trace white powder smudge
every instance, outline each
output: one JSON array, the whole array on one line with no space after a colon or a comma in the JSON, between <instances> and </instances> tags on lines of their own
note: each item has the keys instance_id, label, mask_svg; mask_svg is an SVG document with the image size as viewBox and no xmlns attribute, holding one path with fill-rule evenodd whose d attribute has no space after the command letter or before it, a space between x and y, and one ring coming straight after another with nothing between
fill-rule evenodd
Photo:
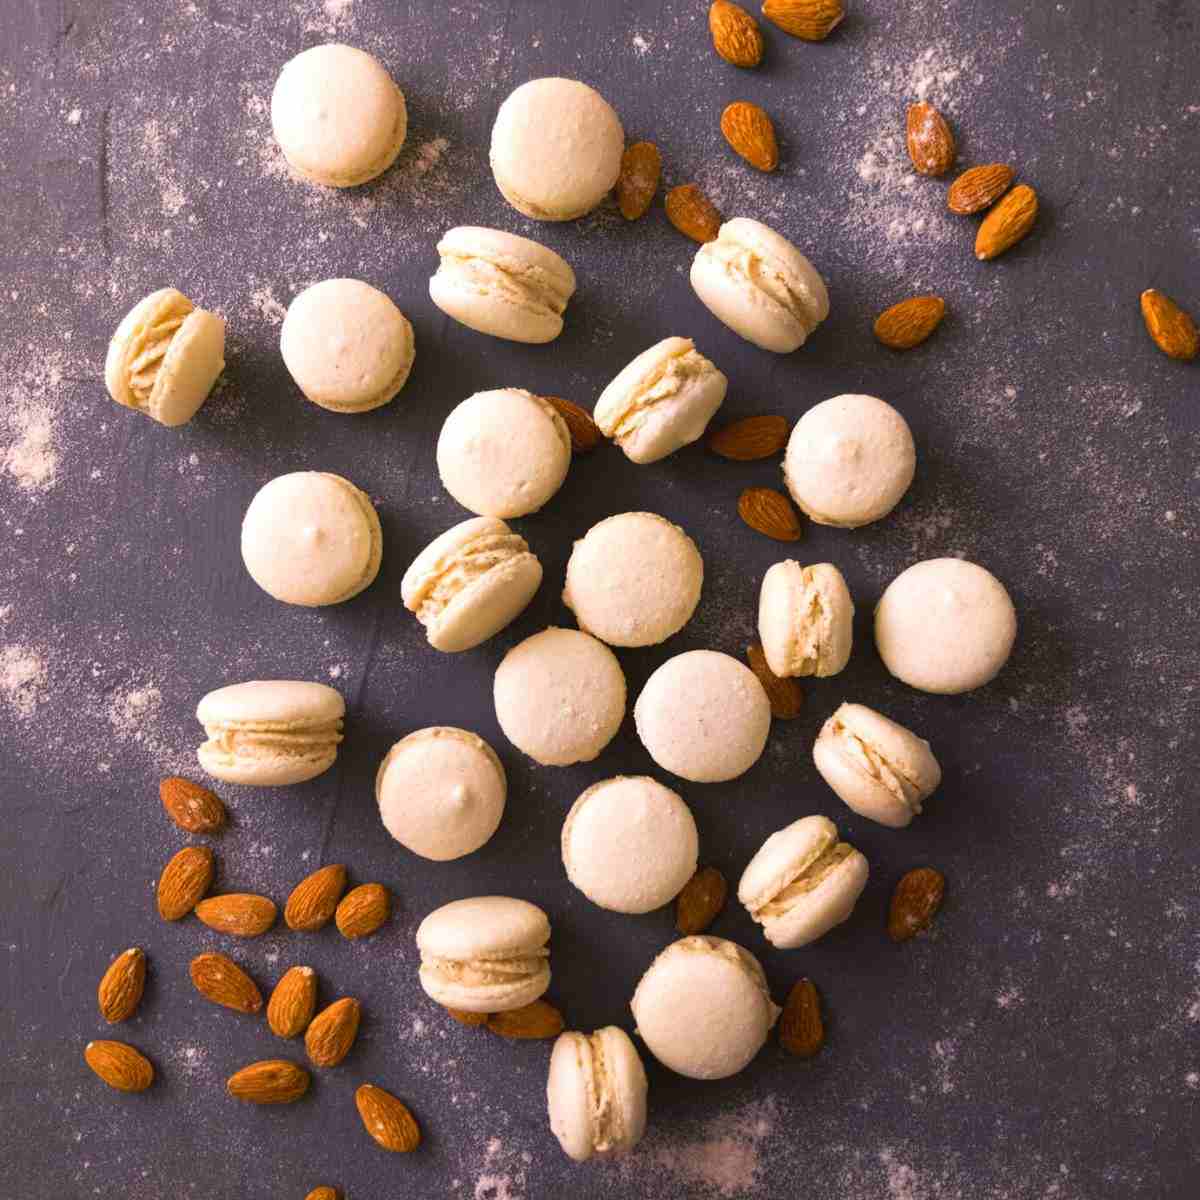
<instances>
[{"instance_id":1,"label":"white powder smudge","mask_svg":"<svg viewBox=\"0 0 1200 1200\"><path fill-rule=\"evenodd\" d=\"M80 124L82 117L82 111L78 106L70 110L65 118L68 125L76 126Z\"/></svg>"},{"instance_id":2,"label":"white powder smudge","mask_svg":"<svg viewBox=\"0 0 1200 1200\"><path fill-rule=\"evenodd\" d=\"M250 291L249 295L251 306L256 314L271 324L276 325L281 324L286 315L287 308L278 298L270 286L265 284Z\"/></svg>"},{"instance_id":3,"label":"white powder smudge","mask_svg":"<svg viewBox=\"0 0 1200 1200\"><path fill-rule=\"evenodd\" d=\"M0 692L9 708L19 717L25 719L32 717L44 699L48 673L45 657L34 648L20 644L11 644L0 648Z\"/></svg>"},{"instance_id":4,"label":"white powder smudge","mask_svg":"<svg viewBox=\"0 0 1200 1200\"><path fill-rule=\"evenodd\" d=\"M525 1200L529 1164L533 1161L529 1151L517 1151L509 1147L498 1137L491 1137L486 1145L482 1165L474 1181L472 1200Z\"/></svg>"}]
</instances>

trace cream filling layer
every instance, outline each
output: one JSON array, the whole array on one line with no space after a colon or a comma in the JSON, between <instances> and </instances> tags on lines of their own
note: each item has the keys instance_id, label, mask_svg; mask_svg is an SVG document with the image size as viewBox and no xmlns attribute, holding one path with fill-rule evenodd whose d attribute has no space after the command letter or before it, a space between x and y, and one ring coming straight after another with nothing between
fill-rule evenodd
<instances>
[{"instance_id":1,"label":"cream filling layer","mask_svg":"<svg viewBox=\"0 0 1200 1200\"><path fill-rule=\"evenodd\" d=\"M473 987L482 987L515 983L534 978L542 973L550 951L544 947L530 954L518 956L470 960L460 960L431 956L422 956L422 968L444 982Z\"/></svg>"},{"instance_id":2,"label":"cream filling layer","mask_svg":"<svg viewBox=\"0 0 1200 1200\"><path fill-rule=\"evenodd\" d=\"M768 901L752 911L753 918L760 923L784 915L793 908L800 899L817 888L832 872L854 852L853 847L843 842L834 842Z\"/></svg>"},{"instance_id":3,"label":"cream filling layer","mask_svg":"<svg viewBox=\"0 0 1200 1200\"><path fill-rule=\"evenodd\" d=\"M603 1153L624 1145L625 1132L620 1107L617 1102L604 1053L603 1040L598 1032L587 1037L588 1052L587 1057L589 1061L583 1064L591 1123L593 1144L596 1151Z\"/></svg>"},{"instance_id":4,"label":"cream filling layer","mask_svg":"<svg viewBox=\"0 0 1200 1200\"><path fill-rule=\"evenodd\" d=\"M194 306L186 297L179 294L156 314L154 320L141 328L132 336L127 359L127 383L134 400L134 406L144 411L148 407L163 362L173 339Z\"/></svg>"},{"instance_id":5,"label":"cream filling layer","mask_svg":"<svg viewBox=\"0 0 1200 1200\"><path fill-rule=\"evenodd\" d=\"M259 757L265 751L276 757L305 758L327 753L344 739L341 731L343 723L341 719L300 729L293 729L284 724L267 722L239 724L235 727L206 724L205 729L208 739L202 748L212 754L218 754L228 761L241 757Z\"/></svg>"},{"instance_id":6,"label":"cream filling layer","mask_svg":"<svg viewBox=\"0 0 1200 1200\"><path fill-rule=\"evenodd\" d=\"M922 791L915 781L905 776L899 768L854 733L835 716L832 720L832 735L837 739L840 749L853 763L883 786L915 814L921 813Z\"/></svg>"},{"instance_id":7,"label":"cream filling layer","mask_svg":"<svg viewBox=\"0 0 1200 1200\"><path fill-rule=\"evenodd\" d=\"M511 258L486 259L482 257L442 252L439 272L453 277L454 283L481 295L497 296L514 305L545 316L562 316L571 294L551 273L538 267L522 264Z\"/></svg>"}]
</instances>

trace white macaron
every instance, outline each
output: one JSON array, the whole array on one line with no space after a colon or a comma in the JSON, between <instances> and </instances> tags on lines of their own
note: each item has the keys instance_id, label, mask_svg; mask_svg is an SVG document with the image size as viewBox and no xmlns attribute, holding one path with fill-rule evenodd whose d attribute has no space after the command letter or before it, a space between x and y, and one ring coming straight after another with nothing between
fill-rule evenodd
<instances>
[{"instance_id":1,"label":"white macaron","mask_svg":"<svg viewBox=\"0 0 1200 1200\"><path fill-rule=\"evenodd\" d=\"M854 606L843 576L834 565L827 563L804 566L793 560L784 560L768 569L761 585L758 618L759 636L768 665L778 677L805 676L829 677L842 671L849 660L852 644Z\"/></svg>"}]
</instances>

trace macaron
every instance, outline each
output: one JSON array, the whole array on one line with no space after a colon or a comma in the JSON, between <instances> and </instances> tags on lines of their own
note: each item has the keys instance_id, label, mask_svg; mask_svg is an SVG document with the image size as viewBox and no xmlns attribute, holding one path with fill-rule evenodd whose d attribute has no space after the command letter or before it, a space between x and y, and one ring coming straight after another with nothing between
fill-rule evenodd
<instances>
[{"instance_id":1,"label":"macaron","mask_svg":"<svg viewBox=\"0 0 1200 1200\"><path fill-rule=\"evenodd\" d=\"M582 216L597 207L617 182L624 146L624 132L617 114L598 92L581 81L552 77L530 80L514 90L500 106L491 134L490 162L497 188L511 205L526 216L543 221L562 221Z\"/></svg>"},{"instance_id":2,"label":"macaron","mask_svg":"<svg viewBox=\"0 0 1200 1200\"><path fill-rule=\"evenodd\" d=\"M866 858L857 849L839 840L836 825L824 816L814 815L796 821L769 836L743 872L738 889L738 899L762 928L767 940L780 949L798 948L813 942L849 917L867 882L869 870Z\"/></svg>"},{"instance_id":3,"label":"macaron","mask_svg":"<svg viewBox=\"0 0 1200 1200\"><path fill-rule=\"evenodd\" d=\"M767 664L777 677L806 676L828 677L843 670L851 655L854 606L843 576L836 566L826 563L804 566L793 560L784 560L768 569L761 585L758 618L759 634Z\"/></svg>"},{"instance_id":4,"label":"macaron","mask_svg":"<svg viewBox=\"0 0 1200 1200\"><path fill-rule=\"evenodd\" d=\"M674 656L657 668L647 681L635 705L636 730L643 744L658 766L693 782L717 782L732 779L746 772L759 759L766 744L771 718L770 704L763 687L749 667L725 653L697 649Z\"/></svg>"},{"instance_id":5,"label":"macaron","mask_svg":"<svg viewBox=\"0 0 1200 1200\"><path fill-rule=\"evenodd\" d=\"M422 958L418 977L427 995L440 1005L469 1012L493 1013L522 1007L541 996L550 984L549 949L550 924L544 910L526 901L503 896L483 896L453 901L431 912L419 925L415 939Z\"/></svg>"},{"instance_id":6,"label":"macaron","mask_svg":"<svg viewBox=\"0 0 1200 1200\"><path fill-rule=\"evenodd\" d=\"M583 1162L595 1155L615 1155L631 1150L642 1138L646 1123L647 1078L640 1058L629 1036L617 1026L606 1026L589 1035L572 1031L563 1032L555 1042L551 1057L546 1090L550 1128L569 1158Z\"/></svg>"},{"instance_id":7,"label":"macaron","mask_svg":"<svg viewBox=\"0 0 1200 1200\"><path fill-rule=\"evenodd\" d=\"M813 758L818 771L838 796L855 812L894 829L907 826L922 809L922 803L941 783L941 769L927 742L904 727L864 705L843 703L822 726L813 748Z\"/></svg>"},{"instance_id":8,"label":"macaron","mask_svg":"<svg viewBox=\"0 0 1200 1200\"><path fill-rule=\"evenodd\" d=\"M580 628L613 646L634 647L658 644L679 631L690 620L699 601L704 577L703 561L694 541L678 526L654 513L630 512L609 517L592 527L574 546L567 566L563 603L574 612Z\"/></svg>"},{"instance_id":9,"label":"macaron","mask_svg":"<svg viewBox=\"0 0 1200 1200\"><path fill-rule=\"evenodd\" d=\"M305 179L326 186L342 188L363 184L381 174L396 160L407 134L407 115L404 95L377 58L356 48L336 42L310 47L285 63L270 98L273 135L292 169Z\"/></svg>"},{"instance_id":10,"label":"macaron","mask_svg":"<svg viewBox=\"0 0 1200 1200\"><path fill-rule=\"evenodd\" d=\"M830 311L826 284L807 258L788 240L761 222L737 217L721 225L717 239L703 244L695 255L689 277L695 293L715 317L740 336L762 349L787 354L801 347Z\"/></svg>"},{"instance_id":11,"label":"macaron","mask_svg":"<svg viewBox=\"0 0 1200 1200\"><path fill-rule=\"evenodd\" d=\"M382 529L375 509L367 495L346 479L332 473L304 471L285 474L270 481L255 494L243 519L240 550L247 570L258 586L275 598L289 604L312 607L341 603L360 593L376 578L382 559Z\"/></svg>"},{"instance_id":12,"label":"macaron","mask_svg":"<svg viewBox=\"0 0 1200 1200\"><path fill-rule=\"evenodd\" d=\"M611 650L595 638L580 631L551 627L522 641L508 652L494 675L494 701L498 722L510 743L542 765L562 766L594 760L617 733L625 713L626 687L623 671Z\"/></svg>"},{"instance_id":13,"label":"macaron","mask_svg":"<svg viewBox=\"0 0 1200 1200\"><path fill-rule=\"evenodd\" d=\"M680 796L648 776L619 776L593 784L578 797L568 814L561 833L562 859L570 881L598 906L615 912L638 914L658 909L673 899L696 872L698 853L698 831L692 813Z\"/></svg>"},{"instance_id":14,"label":"macaron","mask_svg":"<svg viewBox=\"0 0 1200 1200\"><path fill-rule=\"evenodd\" d=\"M786 487L800 509L818 524L854 529L886 516L902 498L914 478L916 462L915 448L910 428L900 413L885 401L868 395L847 394L834 397L810 408L794 426L785 453L783 470Z\"/></svg>"},{"instance_id":15,"label":"macaron","mask_svg":"<svg viewBox=\"0 0 1200 1200\"><path fill-rule=\"evenodd\" d=\"M484 227L465 226L449 229L436 246L441 261L429 284L430 297L438 308L460 323L480 333L522 343L545 343L554 340L563 330L563 314L576 287L575 274L567 262L555 252L530 239Z\"/></svg>"},{"instance_id":16,"label":"macaron","mask_svg":"<svg viewBox=\"0 0 1200 1200\"><path fill-rule=\"evenodd\" d=\"M110 340L105 363L105 386L115 402L143 413L170 428L186 423L200 409L224 367L225 322L219 316L195 307L192 301L174 288L163 288L142 299L123 319Z\"/></svg>"},{"instance_id":17,"label":"macaron","mask_svg":"<svg viewBox=\"0 0 1200 1200\"><path fill-rule=\"evenodd\" d=\"M635 357L605 388L594 407L594 420L604 434L616 442L630 460L641 465L656 462L700 438L725 397L728 379L711 361L697 351L691 338L668 337Z\"/></svg>"},{"instance_id":18,"label":"macaron","mask_svg":"<svg viewBox=\"0 0 1200 1200\"><path fill-rule=\"evenodd\" d=\"M299 293L293 300L283 321L280 344L284 363L299 388L310 401L332 412L363 413L388 404L406 383L416 355L412 325L387 295L361 280L336 277L319 282Z\"/></svg>"},{"instance_id":19,"label":"macaron","mask_svg":"<svg viewBox=\"0 0 1200 1200\"><path fill-rule=\"evenodd\" d=\"M723 1079L743 1069L761 1049L781 1010L772 1002L762 967L752 954L729 940L708 936L689 936L673 942L656 957L637 985L631 1006L640 1036L657 1060L680 1075L696 1079Z\"/></svg>"},{"instance_id":20,"label":"macaron","mask_svg":"<svg viewBox=\"0 0 1200 1200\"><path fill-rule=\"evenodd\" d=\"M504 813L507 786L503 765L487 742L467 730L444 726L423 729L410 734L394 744L381 763L376 776L375 792L382 822L393 838L420 856L435 861L447 861L467 855L483 846L494 834Z\"/></svg>"},{"instance_id":21,"label":"macaron","mask_svg":"<svg viewBox=\"0 0 1200 1200\"><path fill-rule=\"evenodd\" d=\"M334 764L342 734L345 702L334 688L315 682L279 680L265 680L229 685L210 692L202 698L195 712L208 738L196 751L200 766L213 777L232 783L256 786L281 786L303 782L318 776Z\"/></svg>"},{"instance_id":22,"label":"macaron","mask_svg":"<svg viewBox=\"0 0 1200 1200\"><path fill-rule=\"evenodd\" d=\"M889 584L876 608L874 629L877 648L890 674L917 689L938 694L959 694L990 682L1008 661L1018 628L1015 609L1005 586L985 567L955 557L925 560L906 569Z\"/></svg>"},{"instance_id":23,"label":"macaron","mask_svg":"<svg viewBox=\"0 0 1200 1200\"><path fill-rule=\"evenodd\" d=\"M562 417L549 402L523 389L507 388L475 393L452 410L443 424L436 450L438 469L444 487L463 507L480 515L507 518L519 517L539 510L558 490L565 479L571 460L570 433Z\"/></svg>"}]
</instances>

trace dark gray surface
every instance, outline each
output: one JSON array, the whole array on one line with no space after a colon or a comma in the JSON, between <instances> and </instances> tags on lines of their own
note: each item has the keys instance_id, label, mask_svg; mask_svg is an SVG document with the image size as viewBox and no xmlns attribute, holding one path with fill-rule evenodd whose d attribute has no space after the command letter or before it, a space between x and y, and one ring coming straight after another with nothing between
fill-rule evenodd
<instances>
[{"instance_id":1,"label":"dark gray surface","mask_svg":"<svg viewBox=\"0 0 1200 1200\"><path fill-rule=\"evenodd\" d=\"M0 608L4 813L0 836L0 1176L21 1196L297 1198L326 1181L356 1197L773 1196L914 1200L1195 1196L1200 1003L1195 786L1197 369L1169 362L1144 337L1136 296L1153 284L1200 310L1200 173L1196 7L1181 0L1042 4L1005 0L857 0L842 30L818 47L771 32L763 70L737 73L710 53L702 3L458 5L360 0L24 3L6 3L0 27L0 164L4 179ZM427 539L463 516L438 485L432 451L443 415L473 389L511 383L589 402L634 352L673 333L690 334L732 379L724 416L802 410L842 390L879 393L904 411L919 443L918 479L895 515L857 533L810 528L799 556L840 565L858 602L856 654L844 675L808 686L805 717L774 730L764 761L732 785L682 787L701 825L704 858L735 879L766 833L811 810L829 814L872 862L872 880L853 919L810 950L774 952L734 904L714 928L760 953L777 998L803 973L824 991L830 1043L811 1064L787 1060L773 1042L743 1075L704 1086L651 1064L651 1134L625 1166L571 1166L546 1130L543 1095L547 1045L510 1045L443 1020L418 990L412 934L422 914L449 898L498 890L537 900L552 916L554 997L576 1029L621 1022L639 973L673 934L669 911L634 919L600 912L566 883L557 853L561 815L582 787L608 774L653 768L628 727L594 765L535 770L499 734L490 703L491 671L516 639L569 616L557 598L570 541L607 513L644 506L681 522L701 544L708 576L698 617L664 648L621 653L632 696L666 655L702 645L740 653L753 631L758 579L782 548L748 534L733 514L740 487L779 481L775 464L726 465L694 449L646 469L607 449L579 462L546 512L518 523L547 567L544 589L518 624L473 654L437 656L398 599L402 570ZM805 248L829 282L834 313L802 352L780 359L743 344L704 312L685 282L692 249L656 210L632 227L609 210L578 223L535 227L502 204L486 167L487 132L499 102L521 80L557 72L594 82L615 102L630 135L660 142L669 185L699 177L725 213L762 217ZM233 948L194 921L165 927L153 913L160 864L185 841L157 805L161 774L194 769L195 703L208 688L257 675L329 679L348 697L347 739L336 769L309 785L276 793L223 788L236 822L217 842L221 887L260 889L279 899L320 860L394 887L399 913L370 943L282 932ZM284 177L262 107L286 58L330 36L380 53L408 94L412 126L401 164L381 182L349 194L322 194ZM868 614L887 581L913 561L950 552L984 562L1010 586L1022 623L1014 661L995 684L966 698L924 697L889 679L872 651ZM385 527L384 567L376 585L344 607L309 612L275 604L241 569L236 536L244 505L267 478L303 467L342 472L377 499ZM415 323L417 366L398 402L365 417L335 416L301 402L277 355L278 310L308 281L352 273L388 290ZM324 993L360 996L366 1015L355 1052L293 1108L255 1111L223 1095L232 1069L283 1049L260 1022L207 1005L186 981L190 956L219 945L268 986L293 961L316 966ZM429 723L461 723L491 740L510 773L510 805L500 832L480 854L441 866L390 844L374 813L373 769L392 739ZM546 348L513 347L450 324L426 299L438 233L466 221L532 234L565 254L581 278L563 337ZM229 318L229 365L221 389L188 427L168 431L111 404L99 378L108 334L136 298L169 283ZM970 161L1012 160L1044 200L1036 234L999 263L973 261L973 223L943 213L943 186L861 162L929 77ZM908 832L892 832L850 815L815 775L808 749L822 719L844 698L871 703L930 738L946 772L943 786ZM150 1054L160 1081L141 1098L110 1093L83 1066L83 1043L103 1034L94 985L113 954L133 943L147 949L151 980L138 1018L115 1031ZM901 872L924 862L946 871L949 897L933 934L899 948L882 936L887 897ZM716 132L720 107L738 97L760 100L779 120L784 165L767 179L736 162ZM351 1098L363 1079L386 1085L413 1105L427 1136L418 1155L388 1157L364 1137ZM899 358L875 345L869 325L883 306L920 289L945 294L952 315L928 346ZM42 413L54 469L28 476Z\"/></svg>"}]
</instances>

